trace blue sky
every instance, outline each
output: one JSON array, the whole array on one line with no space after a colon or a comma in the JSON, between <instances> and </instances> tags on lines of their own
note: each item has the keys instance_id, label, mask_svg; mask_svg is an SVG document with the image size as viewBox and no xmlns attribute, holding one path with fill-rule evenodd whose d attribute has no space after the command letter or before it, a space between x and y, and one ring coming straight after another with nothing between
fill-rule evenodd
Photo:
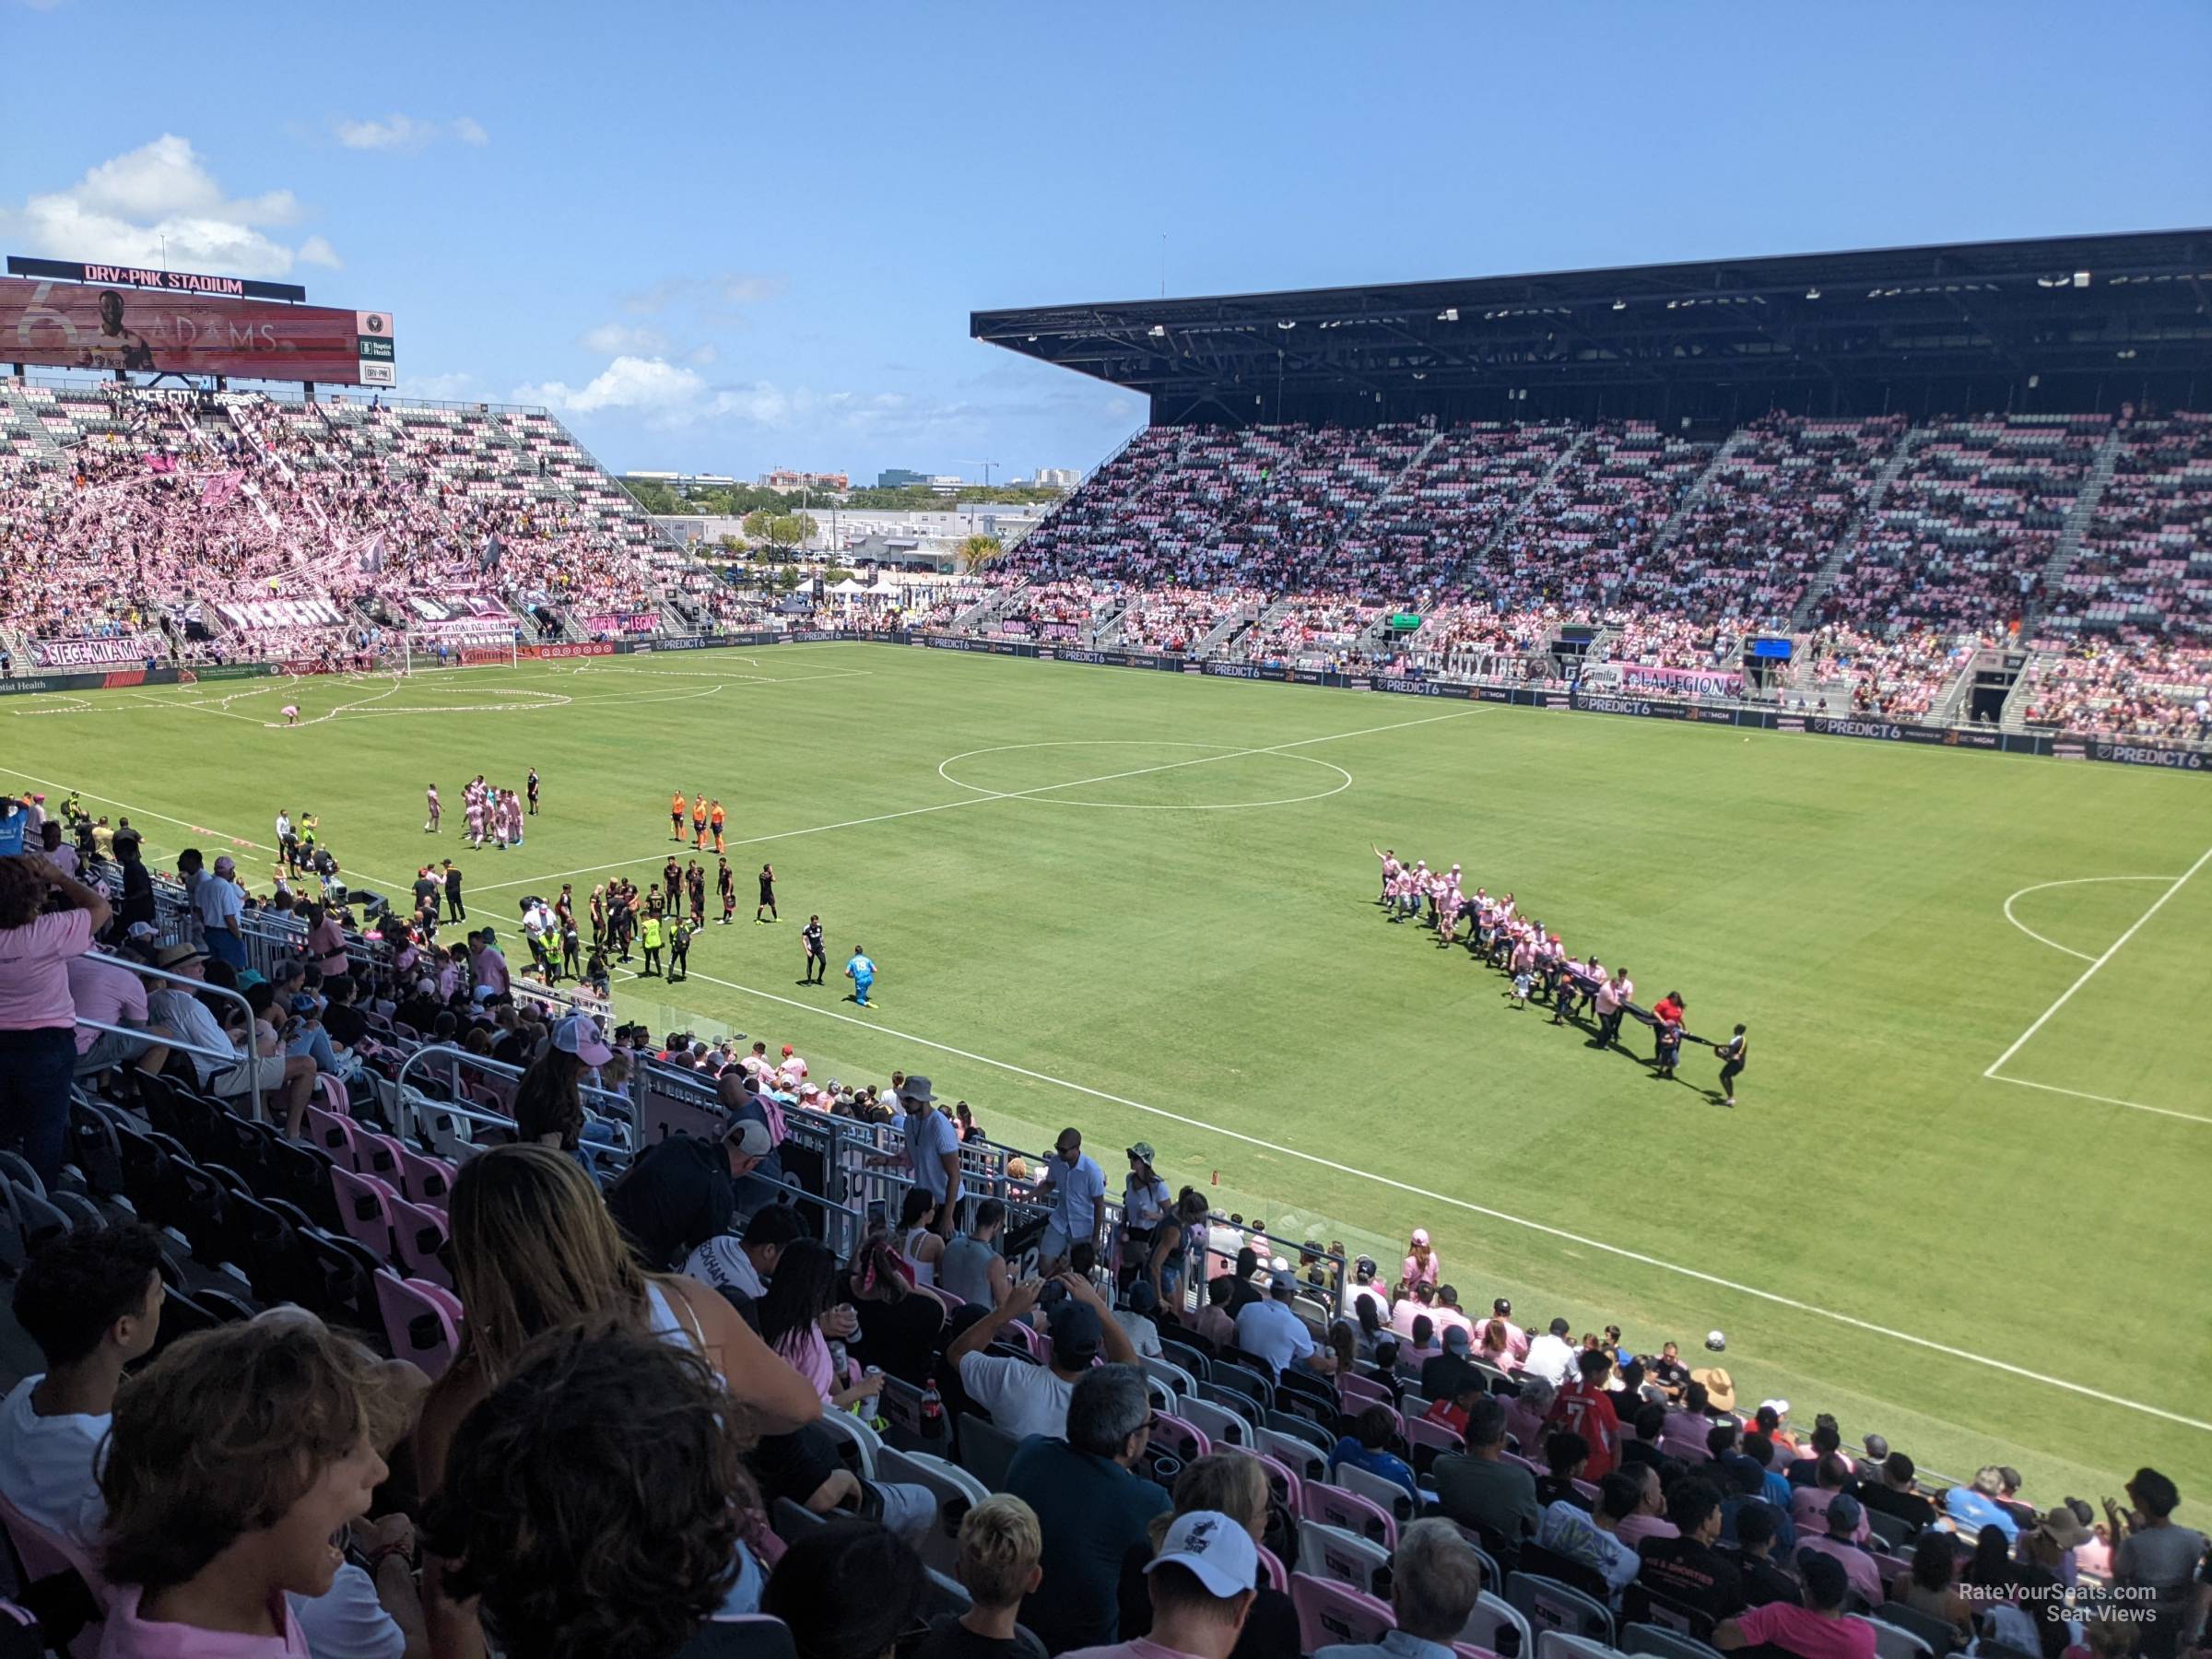
<instances>
[{"instance_id":1,"label":"blue sky","mask_svg":"<svg viewBox=\"0 0 2212 1659\"><path fill-rule=\"evenodd\" d=\"M968 340L972 307L1320 285L1983 238L2212 224L2212 6L2185 4L1640 5L995 5L265 6L236 2L197 12L98 0L0 0L0 248L95 261L151 259L165 233L172 266L302 280L314 300L394 312L403 391L550 403L609 465L755 474L778 464L872 476L887 465L1003 477L1044 465L1088 466L1144 418L1137 399Z\"/></svg>"}]
</instances>

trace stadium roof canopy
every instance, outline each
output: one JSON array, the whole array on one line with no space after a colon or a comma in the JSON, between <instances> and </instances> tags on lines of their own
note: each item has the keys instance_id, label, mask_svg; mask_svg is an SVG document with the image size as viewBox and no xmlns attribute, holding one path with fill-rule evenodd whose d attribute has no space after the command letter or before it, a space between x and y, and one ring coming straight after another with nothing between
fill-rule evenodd
<instances>
[{"instance_id":1,"label":"stadium roof canopy","mask_svg":"<svg viewBox=\"0 0 2212 1659\"><path fill-rule=\"evenodd\" d=\"M1685 414L1739 419L1771 406L1859 411L2109 406L2124 397L2202 407L2212 401L2212 229L1877 250L1280 292L1051 306L972 312L971 336L1147 394L1157 421L1406 418L1415 415Z\"/></svg>"}]
</instances>

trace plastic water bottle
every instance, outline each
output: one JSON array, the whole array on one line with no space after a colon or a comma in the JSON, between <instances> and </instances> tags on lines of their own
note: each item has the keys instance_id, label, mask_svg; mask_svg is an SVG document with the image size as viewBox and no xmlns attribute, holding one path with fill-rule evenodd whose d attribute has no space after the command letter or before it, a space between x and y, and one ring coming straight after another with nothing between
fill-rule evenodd
<instances>
[{"instance_id":1,"label":"plastic water bottle","mask_svg":"<svg viewBox=\"0 0 2212 1659\"><path fill-rule=\"evenodd\" d=\"M888 1430L888 1423L883 1414L880 1393L871 1398L865 1397L855 1401L853 1408L855 1414L862 1416L879 1435ZM881 1377L883 1373L880 1367L870 1365L864 1371L864 1377Z\"/></svg>"},{"instance_id":2,"label":"plastic water bottle","mask_svg":"<svg viewBox=\"0 0 2212 1659\"><path fill-rule=\"evenodd\" d=\"M946 1429L941 1396L932 1372L926 1380L921 1404L921 1435L926 1440L934 1441L945 1438Z\"/></svg>"}]
</instances>

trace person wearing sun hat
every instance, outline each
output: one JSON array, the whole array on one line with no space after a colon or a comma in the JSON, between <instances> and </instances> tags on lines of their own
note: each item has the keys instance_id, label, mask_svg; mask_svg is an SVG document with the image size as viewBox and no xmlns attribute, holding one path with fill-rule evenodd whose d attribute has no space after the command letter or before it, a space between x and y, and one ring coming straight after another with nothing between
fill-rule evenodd
<instances>
[{"instance_id":1,"label":"person wearing sun hat","mask_svg":"<svg viewBox=\"0 0 2212 1659\"><path fill-rule=\"evenodd\" d=\"M1441 1281L1441 1258L1431 1248L1430 1237L1426 1228L1415 1228L1410 1237L1408 1253L1402 1264L1399 1291L1401 1295L1409 1293L1416 1283L1427 1283L1433 1287Z\"/></svg>"},{"instance_id":2,"label":"person wearing sun hat","mask_svg":"<svg viewBox=\"0 0 2212 1659\"><path fill-rule=\"evenodd\" d=\"M1125 1148L1130 1170L1124 1181L1122 1240L1124 1279L1134 1276L1150 1258L1155 1234L1173 1204L1171 1190L1154 1168L1156 1154L1150 1143L1139 1141Z\"/></svg>"}]
</instances>

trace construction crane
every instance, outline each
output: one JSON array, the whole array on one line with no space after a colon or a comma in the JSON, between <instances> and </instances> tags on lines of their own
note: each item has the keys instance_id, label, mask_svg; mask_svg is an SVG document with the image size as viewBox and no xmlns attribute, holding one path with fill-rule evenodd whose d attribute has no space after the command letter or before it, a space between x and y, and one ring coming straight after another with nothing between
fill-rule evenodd
<instances>
[{"instance_id":1,"label":"construction crane","mask_svg":"<svg viewBox=\"0 0 2212 1659\"><path fill-rule=\"evenodd\" d=\"M963 459L957 459L955 464L966 465L977 465L982 467L984 471L983 485L987 489L990 486L990 477L991 469L1002 465L993 460Z\"/></svg>"}]
</instances>

